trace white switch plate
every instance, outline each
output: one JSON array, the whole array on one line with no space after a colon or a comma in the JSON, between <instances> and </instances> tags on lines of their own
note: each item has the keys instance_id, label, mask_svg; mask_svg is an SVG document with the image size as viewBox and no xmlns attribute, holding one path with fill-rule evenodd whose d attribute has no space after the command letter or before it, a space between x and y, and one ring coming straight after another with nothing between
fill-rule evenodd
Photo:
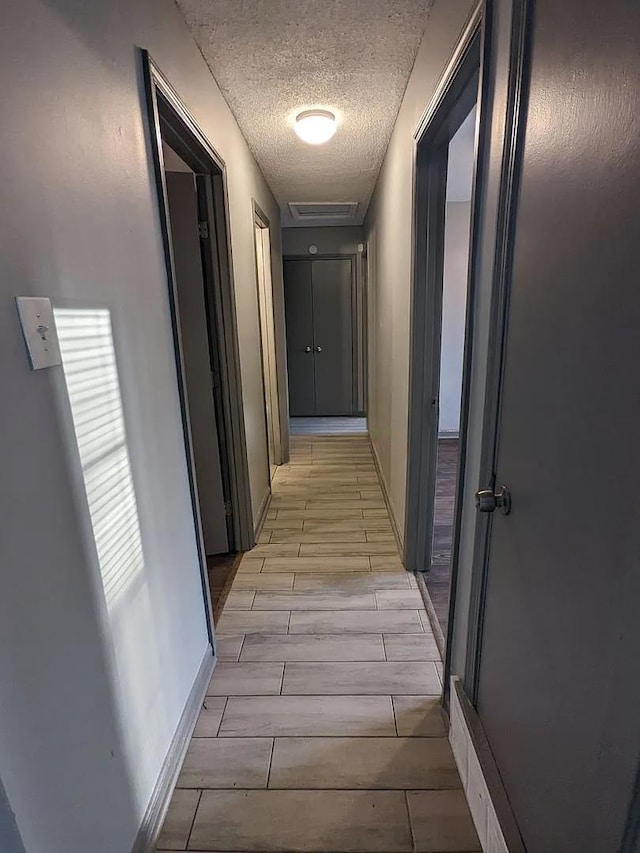
<instances>
[{"instance_id":1,"label":"white switch plate","mask_svg":"<svg viewBox=\"0 0 640 853\"><path fill-rule=\"evenodd\" d=\"M19 316L32 370L36 370L61 364L61 357L52 306L50 299L38 297L16 297L16 303Z\"/></svg>"}]
</instances>

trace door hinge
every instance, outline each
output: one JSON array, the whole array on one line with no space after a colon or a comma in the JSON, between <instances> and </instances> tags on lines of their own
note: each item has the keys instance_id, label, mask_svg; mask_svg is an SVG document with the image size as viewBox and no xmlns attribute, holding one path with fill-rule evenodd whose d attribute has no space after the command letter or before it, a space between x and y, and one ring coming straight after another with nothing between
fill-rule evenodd
<instances>
[{"instance_id":1,"label":"door hinge","mask_svg":"<svg viewBox=\"0 0 640 853\"><path fill-rule=\"evenodd\" d=\"M225 512L225 516L229 518L232 514L232 503L229 499L227 502L226 500L224 504Z\"/></svg>"},{"instance_id":2,"label":"door hinge","mask_svg":"<svg viewBox=\"0 0 640 853\"><path fill-rule=\"evenodd\" d=\"M208 221L204 220L198 223L199 235L201 239L209 239L209 225Z\"/></svg>"}]
</instances>

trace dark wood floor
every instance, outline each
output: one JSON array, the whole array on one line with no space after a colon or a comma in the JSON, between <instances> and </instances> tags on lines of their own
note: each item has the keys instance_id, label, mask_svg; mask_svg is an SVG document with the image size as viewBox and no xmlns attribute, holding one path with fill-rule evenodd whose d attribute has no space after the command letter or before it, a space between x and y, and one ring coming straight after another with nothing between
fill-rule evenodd
<instances>
[{"instance_id":1,"label":"dark wood floor","mask_svg":"<svg viewBox=\"0 0 640 853\"><path fill-rule=\"evenodd\" d=\"M241 553L229 553L215 556L207 556L207 565L214 618L216 624L222 611L223 606L236 574L242 555Z\"/></svg>"},{"instance_id":2,"label":"dark wood floor","mask_svg":"<svg viewBox=\"0 0 640 853\"><path fill-rule=\"evenodd\" d=\"M434 537L434 543L431 569L426 575L425 580L436 614L444 635L446 636L448 618L450 581L455 492L458 460L458 438L445 438L438 441Z\"/></svg>"}]
</instances>

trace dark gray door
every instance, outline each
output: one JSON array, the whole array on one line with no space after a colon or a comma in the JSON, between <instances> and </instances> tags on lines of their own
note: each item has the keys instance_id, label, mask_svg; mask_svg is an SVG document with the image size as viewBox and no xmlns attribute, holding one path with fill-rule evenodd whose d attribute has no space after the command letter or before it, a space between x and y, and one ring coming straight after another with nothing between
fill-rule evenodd
<instances>
[{"instance_id":1,"label":"dark gray door","mask_svg":"<svg viewBox=\"0 0 640 853\"><path fill-rule=\"evenodd\" d=\"M353 275L351 258L340 259L286 260L284 266L290 411L291 416L311 416L350 415L354 410L354 348Z\"/></svg>"},{"instance_id":2,"label":"dark gray door","mask_svg":"<svg viewBox=\"0 0 640 853\"><path fill-rule=\"evenodd\" d=\"M320 259L312 262L313 316L315 356L315 391L317 415L350 415L353 410L354 388L353 339L353 310L352 263L350 259Z\"/></svg>"},{"instance_id":3,"label":"dark gray door","mask_svg":"<svg viewBox=\"0 0 640 853\"><path fill-rule=\"evenodd\" d=\"M205 299L199 235L195 174L188 172L167 172L165 176L168 196L172 244L176 276L180 330L199 505L206 554L226 553L229 549L218 433L214 402Z\"/></svg>"},{"instance_id":4,"label":"dark gray door","mask_svg":"<svg viewBox=\"0 0 640 853\"><path fill-rule=\"evenodd\" d=\"M515 228L505 365L496 470L497 484L506 483L512 492L513 513L492 516L477 708L529 853L609 853L637 850L638 839L627 819L640 753L638 656L640 652L640 509L638 436L640 432L640 288L638 276L640 173L640 75L638 62L639 4L613 0L604 7L594 0L537 0L533 28L530 87Z\"/></svg>"},{"instance_id":5,"label":"dark gray door","mask_svg":"<svg viewBox=\"0 0 640 853\"><path fill-rule=\"evenodd\" d=\"M313 310L311 262L304 260L284 261L285 308L290 412L291 416L307 416L315 414L314 346L313 339Z\"/></svg>"}]
</instances>

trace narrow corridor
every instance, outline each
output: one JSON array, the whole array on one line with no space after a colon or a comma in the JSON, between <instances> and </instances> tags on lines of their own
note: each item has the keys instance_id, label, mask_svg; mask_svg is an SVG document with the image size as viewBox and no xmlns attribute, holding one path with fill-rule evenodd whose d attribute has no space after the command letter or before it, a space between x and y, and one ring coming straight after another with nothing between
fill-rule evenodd
<instances>
[{"instance_id":1,"label":"narrow corridor","mask_svg":"<svg viewBox=\"0 0 640 853\"><path fill-rule=\"evenodd\" d=\"M363 436L293 437L291 463L279 469L273 485L273 498L260 544L243 558L218 626L218 664L184 764L157 849L213 851L316 851L325 853L415 851L475 851L480 849L448 742L440 710L441 668L438 652L415 580L401 565L367 437Z\"/></svg>"}]
</instances>

